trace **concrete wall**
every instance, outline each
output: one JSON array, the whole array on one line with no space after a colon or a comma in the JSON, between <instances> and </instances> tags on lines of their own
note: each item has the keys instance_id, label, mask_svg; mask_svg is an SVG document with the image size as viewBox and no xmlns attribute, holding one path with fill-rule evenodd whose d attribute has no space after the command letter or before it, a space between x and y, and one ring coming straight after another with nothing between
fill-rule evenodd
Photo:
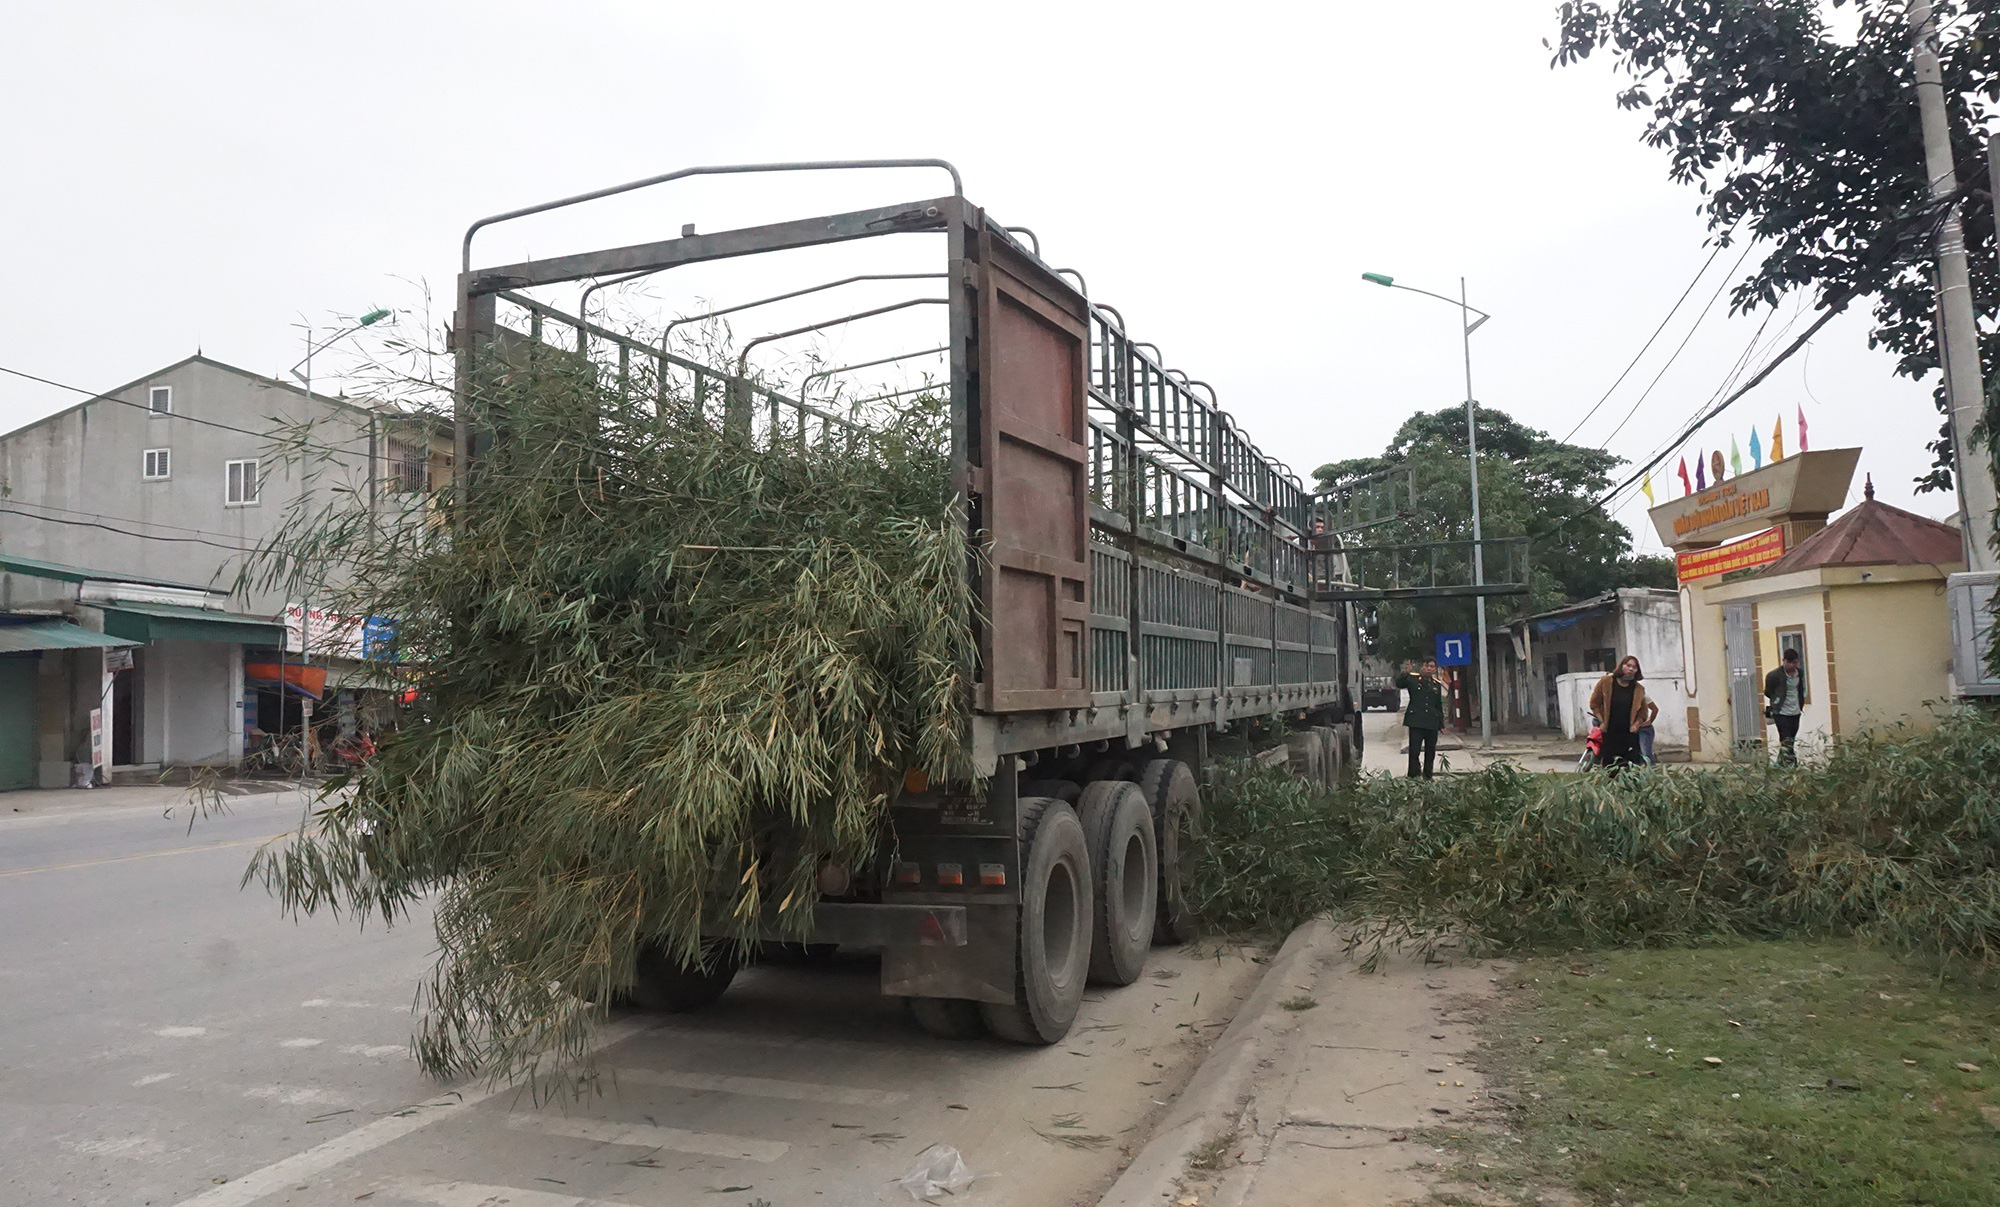
<instances>
[{"instance_id":1,"label":"concrete wall","mask_svg":"<svg viewBox=\"0 0 2000 1207\"><path fill-rule=\"evenodd\" d=\"M135 579L151 579L197 586L230 586L241 564L241 555L278 530L291 503L305 494L324 503L338 489L368 492L371 413L203 360L189 360L117 392L59 415L0 437L0 498L41 518L0 513L0 545L15 554ZM230 505L226 499L226 463L245 458L260 459L261 495L255 505ZM313 457L297 465L277 459L271 436L283 424L312 423ZM145 450L171 449L170 476L161 482L142 479ZM275 594L251 590L237 605L254 614L277 614L287 601ZM172 414L156 415L146 408L152 386L172 388ZM378 473L391 475L385 424L375 420ZM400 512L407 497L377 484L378 510ZM129 535L60 520L100 523L141 535Z\"/></svg>"},{"instance_id":2,"label":"concrete wall","mask_svg":"<svg viewBox=\"0 0 2000 1207\"><path fill-rule=\"evenodd\" d=\"M1692 705L1686 725L1690 759L1697 762L1727 762L1731 756L1731 723L1722 608L1706 598L1712 587L1700 585L1683 589L1683 688Z\"/></svg>"},{"instance_id":3,"label":"concrete wall","mask_svg":"<svg viewBox=\"0 0 2000 1207\"><path fill-rule=\"evenodd\" d=\"M1949 699L1950 630L1941 581L1832 586L1828 591L1841 734L1900 725L1929 726L1935 720L1927 704Z\"/></svg>"},{"instance_id":4,"label":"concrete wall","mask_svg":"<svg viewBox=\"0 0 2000 1207\"><path fill-rule=\"evenodd\" d=\"M1798 742L1803 746L1823 746L1834 733L1834 701L1826 670L1826 630L1823 592L1815 591L1758 600L1754 604L1759 662L1757 688L1761 698L1763 676L1781 664L1779 630L1796 627L1804 629L1805 647L1802 663L1808 674L1808 699L1802 707ZM1775 750L1778 741L1775 726L1765 725L1766 746Z\"/></svg>"}]
</instances>

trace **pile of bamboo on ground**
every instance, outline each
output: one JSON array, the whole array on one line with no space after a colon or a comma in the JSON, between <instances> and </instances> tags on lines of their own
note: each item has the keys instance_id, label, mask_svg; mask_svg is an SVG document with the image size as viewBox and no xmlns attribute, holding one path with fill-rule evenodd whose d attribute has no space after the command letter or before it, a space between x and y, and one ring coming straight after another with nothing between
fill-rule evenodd
<instances>
[{"instance_id":1,"label":"pile of bamboo on ground","mask_svg":"<svg viewBox=\"0 0 2000 1207\"><path fill-rule=\"evenodd\" d=\"M938 778L962 778L970 659L965 535L947 491L945 406L927 397L871 434L800 443L727 433L671 401L636 407L604 393L588 372L555 364L493 386L487 396L497 437L461 498L443 501L447 523L383 523L360 508L300 513L264 556L267 577L318 576L336 610L395 618L396 635L381 664L421 688L416 703L344 792L331 792L301 837L263 850L251 870L296 914L325 909L395 919L433 893L440 959L423 993L418 1055L432 1073L535 1078L578 1069L590 1023L630 977L639 943L656 941L687 961L702 957L704 924L750 942L761 915L801 932L809 921L815 869L824 856L863 866L877 855L888 789L912 765Z\"/></svg>"}]
</instances>

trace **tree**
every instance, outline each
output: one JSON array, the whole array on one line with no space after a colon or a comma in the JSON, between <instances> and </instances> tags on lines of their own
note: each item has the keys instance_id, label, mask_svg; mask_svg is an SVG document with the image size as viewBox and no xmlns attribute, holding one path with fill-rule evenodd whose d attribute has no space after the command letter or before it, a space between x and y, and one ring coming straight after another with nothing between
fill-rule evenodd
<instances>
[{"instance_id":1,"label":"tree","mask_svg":"<svg viewBox=\"0 0 2000 1207\"><path fill-rule=\"evenodd\" d=\"M1530 594L1495 599L1499 615L1526 614L1623 586L1672 586L1674 581L1671 559L1630 557L1631 534L1593 503L1610 485L1609 475L1622 459L1601 450L1563 443L1492 408L1477 408L1483 536L1490 540L1551 530L1529 547ZM1315 473L1322 491L1370 473L1403 466L1413 471L1418 485L1415 514L1364 532L1360 538L1369 546L1470 539L1472 533L1464 411L1454 407L1415 414L1403 424L1381 456L1352 459L1320 467ZM1372 610L1370 629L1378 652L1393 659L1417 656L1429 650L1433 633L1473 628L1475 608L1471 599L1449 599L1406 604L1384 604ZM1452 566L1469 583L1469 566Z\"/></svg>"},{"instance_id":2,"label":"tree","mask_svg":"<svg viewBox=\"0 0 2000 1207\"><path fill-rule=\"evenodd\" d=\"M1581 1L1561 4L1554 65L1575 64L1608 47L1631 82L1617 97L1620 107L1648 112L1645 141L1670 153L1669 177L1702 189L1701 208L1720 243L1751 236L1772 248L1758 270L1731 297L1736 312L1772 305L1795 290L1816 289L1821 301L1850 295L1874 299L1871 343L1896 353L1898 374L1918 379L1938 368L1928 221L1911 222L1931 203L1913 80L1906 0L1830 0L1860 17L1859 36L1847 42L1830 27L1821 0L1630 0L1609 4ZM1983 0L1936 0L1942 70L1957 173L1972 202L1986 201L1983 121L2000 100L2000 12ZM1975 297L1987 308L2000 293L1991 204L1961 205ZM1948 422L1932 444L1935 466L1918 482L1920 490L1950 489L1953 469ZM1982 336L1982 359L1989 384L2000 365L2000 332ZM1985 429L2000 432L2000 394L1988 392ZM1941 383L1935 401L1945 410Z\"/></svg>"}]
</instances>

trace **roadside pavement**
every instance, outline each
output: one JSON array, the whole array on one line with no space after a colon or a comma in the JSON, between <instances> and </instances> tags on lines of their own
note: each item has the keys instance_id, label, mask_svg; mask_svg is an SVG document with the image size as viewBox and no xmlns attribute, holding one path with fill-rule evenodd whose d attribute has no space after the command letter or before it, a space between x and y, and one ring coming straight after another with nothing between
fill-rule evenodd
<instances>
[{"instance_id":1,"label":"roadside pavement","mask_svg":"<svg viewBox=\"0 0 2000 1207\"><path fill-rule=\"evenodd\" d=\"M1320 920L1295 931L1208 1060L1099 1207L1381 1207L1455 1189L1442 1183L1449 1158L1437 1137L1447 1128L1496 1126L1509 1108L1504 1091L1489 1091L1470 1062L1477 1022L1493 998L1504 966L1491 961L1428 964L1410 955L1385 955L1377 971L1363 972L1335 926Z\"/></svg>"},{"instance_id":2,"label":"roadside pavement","mask_svg":"<svg viewBox=\"0 0 2000 1207\"><path fill-rule=\"evenodd\" d=\"M1447 731L1439 736L1437 773L1475 771L1506 761L1530 771L1575 771L1582 743L1552 731L1544 733L1495 735L1493 751L1480 751L1477 732L1461 735ZM1407 731L1403 726L1400 712L1365 713L1363 772L1386 772L1399 776L1406 772Z\"/></svg>"}]
</instances>

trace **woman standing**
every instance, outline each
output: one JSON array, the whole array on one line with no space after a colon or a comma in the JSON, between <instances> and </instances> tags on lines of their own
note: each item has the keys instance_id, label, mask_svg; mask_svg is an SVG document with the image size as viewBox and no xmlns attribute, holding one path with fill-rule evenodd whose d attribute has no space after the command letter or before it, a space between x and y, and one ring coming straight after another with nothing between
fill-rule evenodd
<instances>
[{"instance_id":1,"label":"woman standing","mask_svg":"<svg viewBox=\"0 0 2000 1207\"><path fill-rule=\"evenodd\" d=\"M1618 665L1615 671L1604 676L1594 688L1589 701L1589 712L1602 729L1601 763L1614 773L1620 768L1641 763L1638 732L1657 717L1658 708L1648 698L1640 681L1643 677L1639 661L1628 655Z\"/></svg>"}]
</instances>

